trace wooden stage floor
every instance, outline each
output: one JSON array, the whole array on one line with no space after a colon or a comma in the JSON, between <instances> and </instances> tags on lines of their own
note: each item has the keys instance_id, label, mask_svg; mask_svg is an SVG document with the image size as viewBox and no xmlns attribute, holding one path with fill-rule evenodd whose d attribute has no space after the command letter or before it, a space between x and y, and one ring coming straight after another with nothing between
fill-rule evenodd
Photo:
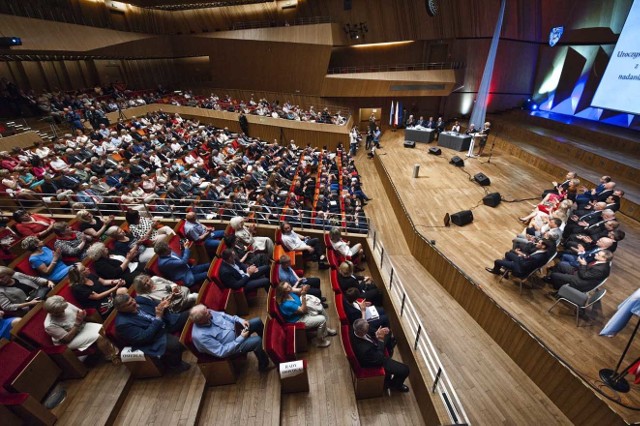
<instances>
[{"instance_id":1,"label":"wooden stage floor","mask_svg":"<svg viewBox=\"0 0 640 426\"><path fill-rule=\"evenodd\" d=\"M486 156L480 159L465 159L465 168L456 168L448 163L453 155L464 155L444 148L442 156L428 155L427 148L434 145L418 144L416 149L405 149L402 144L404 132L385 132L382 141L383 149L378 151L379 158L399 191L400 197L419 232L428 240L435 240L437 248L465 273L494 301L541 342L557 358L570 367L574 373L595 389L601 387L597 372L602 368L614 368L633 328L632 324L614 338L599 337L598 332L615 311L618 304L637 289L639 273L634 264L640 253L640 224L624 216L618 218L626 236L615 254L611 277L606 285L607 292L599 310L589 313L589 320L581 322L581 327L576 328L574 312L563 306L557 306L551 314L547 312L553 301L545 295L548 289L524 290L521 296L518 288L509 281L498 282L498 278L483 270L511 248L511 239L523 229L517 218L528 212L535 201L503 202L496 209L481 205L486 190L468 178L481 171L492 180L488 192L498 192L507 200L537 197L555 180L561 177L541 172L523 161L495 150L489 164ZM382 231L383 242L393 247L397 244L391 238L402 234L391 227L397 226L397 222L385 219L393 212L379 212L374 198L367 210L377 228ZM372 197L386 197L372 163L359 152L357 164L365 179L365 192L372 191ZM452 225L449 229L442 226L444 214L473 208L474 222L464 227ZM628 422L640 422L640 411L636 411L607 400L612 409ZM632 384L632 392L620 396L621 402L636 407L640 407L640 389ZM416 281L413 285L425 300L430 294L429 282ZM636 341L629 353L627 363L640 354L640 342ZM424 323L429 317L429 303L416 303L417 308L423 305L425 313ZM413 164L421 164L418 179L412 178ZM443 357L450 358L454 367L458 353L444 353ZM504 383L495 381L495 395L501 394ZM467 413L471 414L482 407L465 406ZM447 342L435 340L435 344L440 348L447 347ZM504 364L486 368L505 369ZM381 200L379 208L385 208L385 200ZM445 330L437 332L446 339ZM444 322L443 327L452 326Z\"/></svg>"}]
</instances>

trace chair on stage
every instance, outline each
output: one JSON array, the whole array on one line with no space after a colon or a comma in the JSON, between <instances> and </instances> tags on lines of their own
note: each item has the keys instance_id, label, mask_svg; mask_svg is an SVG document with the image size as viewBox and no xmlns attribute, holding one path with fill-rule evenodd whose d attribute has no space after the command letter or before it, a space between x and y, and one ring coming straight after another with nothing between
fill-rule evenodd
<instances>
[{"instance_id":1,"label":"chair on stage","mask_svg":"<svg viewBox=\"0 0 640 426\"><path fill-rule=\"evenodd\" d=\"M599 302L606 294L607 290L603 288L608 278L606 278L593 289L588 292L583 292L572 287L568 284L565 284L558 290L556 302L549 308L548 313L560 302L563 302L574 307L576 311L576 327L579 327L580 317L580 313L585 313L587 309Z\"/></svg>"},{"instance_id":2,"label":"chair on stage","mask_svg":"<svg viewBox=\"0 0 640 426\"><path fill-rule=\"evenodd\" d=\"M525 276L521 277L516 276L511 270L507 269L505 271L500 278L499 283L509 275L514 283L519 284L519 290L521 295L525 283L527 283L534 275L538 274L545 268L551 264L556 257L558 253L556 251L548 260L545 264L538 268L537 268ZM534 288L533 284L529 284L528 288L532 289Z\"/></svg>"}]
</instances>

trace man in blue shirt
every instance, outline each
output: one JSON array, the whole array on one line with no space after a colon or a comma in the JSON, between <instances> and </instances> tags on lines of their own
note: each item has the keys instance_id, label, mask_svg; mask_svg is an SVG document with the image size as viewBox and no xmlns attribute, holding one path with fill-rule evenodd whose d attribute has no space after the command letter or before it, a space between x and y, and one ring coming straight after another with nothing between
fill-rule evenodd
<instances>
[{"instance_id":1,"label":"man in blue shirt","mask_svg":"<svg viewBox=\"0 0 640 426\"><path fill-rule=\"evenodd\" d=\"M193 344L198 351L221 358L249 352L254 352L258 360L258 371L266 371L269 366L269 358L262 348L262 337L264 325L261 319L256 317L249 320L208 309L204 305L200 304L192 308L190 312L190 318L194 324L192 335ZM244 328L238 335L236 331L236 323ZM254 331L257 335L251 336Z\"/></svg>"}]
</instances>

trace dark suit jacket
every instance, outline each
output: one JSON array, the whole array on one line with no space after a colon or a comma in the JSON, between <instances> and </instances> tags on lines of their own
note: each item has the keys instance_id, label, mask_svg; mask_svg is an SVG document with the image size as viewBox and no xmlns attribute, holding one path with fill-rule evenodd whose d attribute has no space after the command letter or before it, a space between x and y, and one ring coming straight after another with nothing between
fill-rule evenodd
<instances>
[{"instance_id":1,"label":"dark suit jacket","mask_svg":"<svg viewBox=\"0 0 640 426\"><path fill-rule=\"evenodd\" d=\"M190 254L190 249L184 248L182 257L179 257L176 253L172 252L177 258L171 255L162 257L158 257L158 266L163 276L164 277L172 281L183 281L186 286L191 286L194 282L193 272L191 271L191 267L188 262Z\"/></svg>"},{"instance_id":2,"label":"dark suit jacket","mask_svg":"<svg viewBox=\"0 0 640 426\"><path fill-rule=\"evenodd\" d=\"M146 297L141 296L137 296L135 299L138 304L140 310L152 316L155 316L155 309L159 303L156 301ZM163 321L165 324L165 326L169 328L173 326L178 322L180 318L180 314L171 312L167 308L163 316Z\"/></svg>"},{"instance_id":3,"label":"dark suit jacket","mask_svg":"<svg viewBox=\"0 0 640 426\"><path fill-rule=\"evenodd\" d=\"M126 344L131 346L135 350L141 349L147 355L157 357L162 356L166 350L166 338L165 325L163 321L156 319L152 320L133 313L123 313L121 312L116 315L115 324L116 332L119 338ZM151 315L155 318L155 312Z\"/></svg>"},{"instance_id":4,"label":"dark suit jacket","mask_svg":"<svg viewBox=\"0 0 640 426\"><path fill-rule=\"evenodd\" d=\"M382 367L385 360L385 343L375 339L373 340L377 343L372 343L362 338L356 336L352 330L350 333L351 342L354 353L358 361L362 367Z\"/></svg>"},{"instance_id":5,"label":"dark suit jacket","mask_svg":"<svg viewBox=\"0 0 640 426\"><path fill-rule=\"evenodd\" d=\"M575 275L568 275L566 281L573 287L583 292L587 292L591 290L603 280L609 276L610 272L610 266L608 262L591 265L580 265Z\"/></svg>"},{"instance_id":6,"label":"dark suit jacket","mask_svg":"<svg viewBox=\"0 0 640 426\"><path fill-rule=\"evenodd\" d=\"M513 270L514 273L519 276L526 276L532 272L536 269L544 265L548 260L550 256L549 252L542 252L538 253L534 253L527 257L519 257L515 262L515 266Z\"/></svg>"},{"instance_id":7,"label":"dark suit jacket","mask_svg":"<svg viewBox=\"0 0 640 426\"><path fill-rule=\"evenodd\" d=\"M223 261L220 266L219 275L221 283L227 288L234 289L239 289L244 287L251 278L250 276L242 276L234 267ZM236 263L242 270L246 272L247 267L243 264L238 262Z\"/></svg>"}]
</instances>

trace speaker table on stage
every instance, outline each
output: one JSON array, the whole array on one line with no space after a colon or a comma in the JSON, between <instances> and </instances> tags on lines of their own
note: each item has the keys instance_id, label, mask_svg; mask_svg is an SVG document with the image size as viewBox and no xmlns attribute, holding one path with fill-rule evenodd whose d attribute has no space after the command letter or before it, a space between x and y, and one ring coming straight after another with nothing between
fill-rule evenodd
<instances>
[{"instance_id":1,"label":"speaker table on stage","mask_svg":"<svg viewBox=\"0 0 640 426\"><path fill-rule=\"evenodd\" d=\"M451 158L450 163L457 167L464 167L464 160L462 159L458 156L455 156Z\"/></svg>"},{"instance_id":2,"label":"speaker table on stage","mask_svg":"<svg viewBox=\"0 0 640 426\"><path fill-rule=\"evenodd\" d=\"M437 155L441 155L442 152L440 148L436 147L430 147L428 151L430 153L428 154Z\"/></svg>"},{"instance_id":3,"label":"speaker table on stage","mask_svg":"<svg viewBox=\"0 0 640 426\"><path fill-rule=\"evenodd\" d=\"M415 148L416 143L415 141L411 141L408 140L404 141L404 147L407 148Z\"/></svg>"},{"instance_id":4,"label":"speaker table on stage","mask_svg":"<svg viewBox=\"0 0 640 426\"><path fill-rule=\"evenodd\" d=\"M473 215L472 211L468 210L464 210L450 215L450 218L451 222L452 222L458 226L463 226L473 222Z\"/></svg>"},{"instance_id":5,"label":"speaker table on stage","mask_svg":"<svg viewBox=\"0 0 640 426\"><path fill-rule=\"evenodd\" d=\"M474 176L474 180L481 186L489 186L491 182L490 183L490 179L487 176L480 172L475 175Z\"/></svg>"},{"instance_id":6,"label":"speaker table on stage","mask_svg":"<svg viewBox=\"0 0 640 426\"><path fill-rule=\"evenodd\" d=\"M497 207L497 205L499 205L501 201L501 197L500 193L496 192L495 193L491 193L487 195L483 198L483 204L492 207Z\"/></svg>"}]
</instances>

